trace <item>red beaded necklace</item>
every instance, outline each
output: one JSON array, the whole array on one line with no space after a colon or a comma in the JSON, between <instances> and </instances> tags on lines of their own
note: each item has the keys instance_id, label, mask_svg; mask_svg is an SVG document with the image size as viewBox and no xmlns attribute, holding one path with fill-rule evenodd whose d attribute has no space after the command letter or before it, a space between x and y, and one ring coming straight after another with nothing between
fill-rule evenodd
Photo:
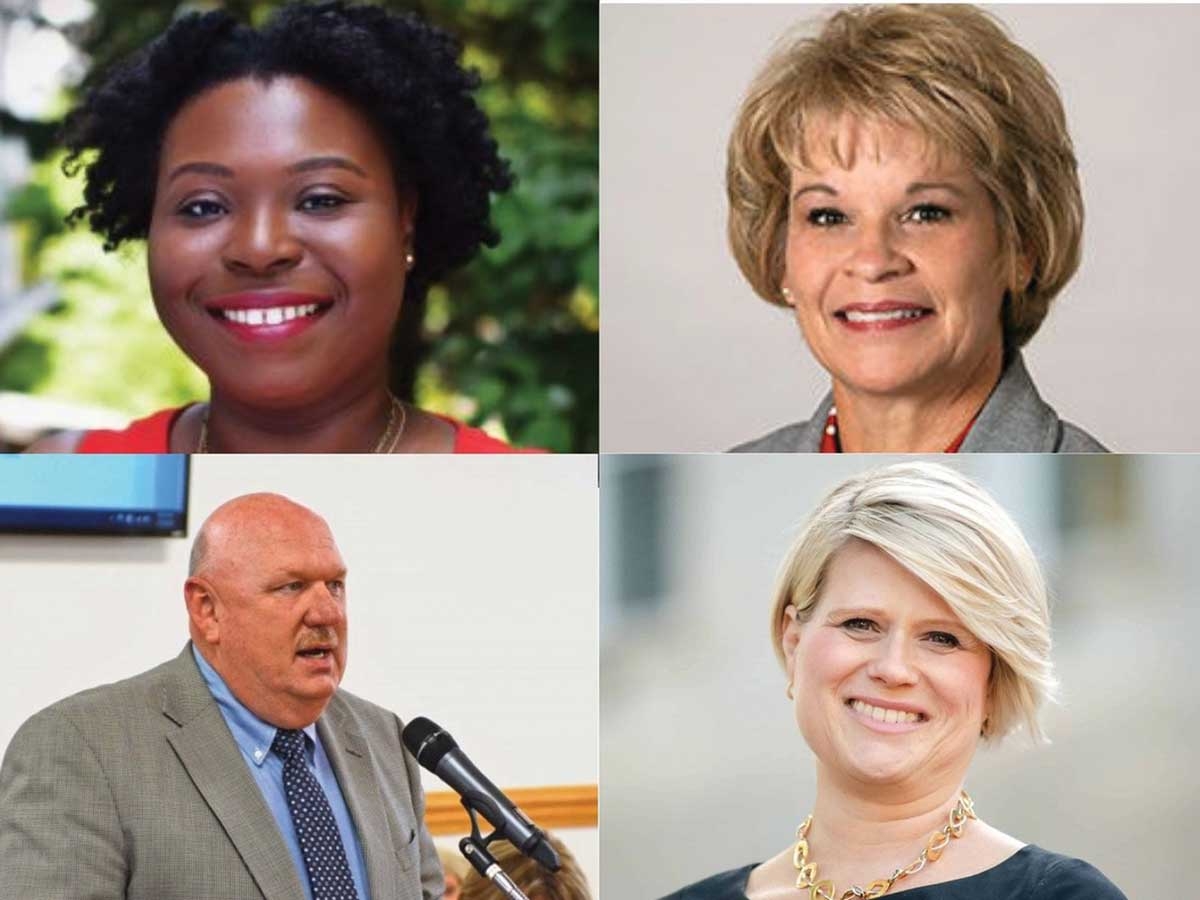
<instances>
[{"instance_id":1,"label":"red beaded necklace","mask_svg":"<svg viewBox=\"0 0 1200 900\"><path fill-rule=\"evenodd\" d=\"M838 435L836 406L831 406L827 418L821 441L820 453L843 453ZM948 453L957 453L978 416L978 412L960 433L946 448L943 452Z\"/></svg>"}]
</instances>

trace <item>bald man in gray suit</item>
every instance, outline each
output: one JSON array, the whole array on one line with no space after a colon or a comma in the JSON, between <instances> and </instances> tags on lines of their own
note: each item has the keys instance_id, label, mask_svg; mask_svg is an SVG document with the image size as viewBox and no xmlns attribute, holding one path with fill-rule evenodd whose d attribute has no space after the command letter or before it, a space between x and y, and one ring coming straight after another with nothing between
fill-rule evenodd
<instances>
[{"instance_id":1,"label":"bald man in gray suit","mask_svg":"<svg viewBox=\"0 0 1200 900\"><path fill-rule=\"evenodd\" d=\"M213 512L196 537L185 595L191 640L178 657L134 678L72 696L33 716L15 735L0 767L0 900L435 900L443 895L441 869L423 818L423 796L415 763L400 744L401 723L392 713L338 689L346 661L345 567L325 521L311 511L275 494L238 497Z\"/></svg>"}]
</instances>

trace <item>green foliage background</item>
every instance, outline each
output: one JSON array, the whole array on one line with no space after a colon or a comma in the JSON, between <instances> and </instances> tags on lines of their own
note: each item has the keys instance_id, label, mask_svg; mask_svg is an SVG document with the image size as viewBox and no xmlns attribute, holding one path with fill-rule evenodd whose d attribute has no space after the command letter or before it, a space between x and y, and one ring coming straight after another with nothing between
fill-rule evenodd
<instances>
[{"instance_id":1,"label":"green foliage background","mask_svg":"<svg viewBox=\"0 0 1200 900\"><path fill-rule=\"evenodd\" d=\"M503 241L431 290L423 309L406 309L410 327L403 328L392 383L421 406L489 427L515 443L560 451L595 452L598 447L598 3L581 0L425 0L416 3L384 2L384 6L415 11L457 35L465 44L464 61L481 72L484 84L477 96L492 121L494 134L518 179L514 190L494 201L493 216ZM0 110L0 132L20 135L38 160L32 180L11 197L4 215L20 227L25 280L50 279L60 287L61 304L36 320L0 357L0 387L106 406L136 415L206 397L206 379L173 345L157 321L150 301L142 247L104 255L98 238L81 229L66 231L61 218L79 199L82 186L60 174L61 155L51 141L58 121L27 122ZM264 20L279 2L194 3L94 0L95 13L88 22L64 30L98 70L154 38L180 11L221 6L253 22Z\"/></svg>"}]
</instances>

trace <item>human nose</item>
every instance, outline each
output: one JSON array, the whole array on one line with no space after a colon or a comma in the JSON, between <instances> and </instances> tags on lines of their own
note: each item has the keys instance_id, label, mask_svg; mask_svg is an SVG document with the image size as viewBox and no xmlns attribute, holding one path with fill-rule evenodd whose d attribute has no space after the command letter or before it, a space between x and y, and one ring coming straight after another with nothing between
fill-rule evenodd
<instances>
[{"instance_id":1,"label":"human nose","mask_svg":"<svg viewBox=\"0 0 1200 900\"><path fill-rule=\"evenodd\" d=\"M236 218L223 251L223 260L227 269L237 274L270 275L289 270L299 263L302 253L301 245L291 230L287 213L265 206L247 210Z\"/></svg>"},{"instance_id":2,"label":"human nose","mask_svg":"<svg viewBox=\"0 0 1200 900\"><path fill-rule=\"evenodd\" d=\"M889 686L915 685L919 677L911 658L911 648L901 635L891 634L875 644L875 652L867 666L867 675L874 680Z\"/></svg>"},{"instance_id":3,"label":"human nose","mask_svg":"<svg viewBox=\"0 0 1200 900\"><path fill-rule=\"evenodd\" d=\"M887 221L863 224L855 236L855 242L846 261L846 273L872 283L885 281L908 273L912 267L911 261L901 251L897 244L897 237L893 232L891 223Z\"/></svg>"},{"instance_id":4,"label":"human nose","mask_svg":"<svg viewBox=\"0 0 1200 900\"><path fill-rule=\"evenodd\" d=\"M305 617L306 623L311 626L335 626L343 624L346 618L344 594L339 590L334 590L327 584L323 582L314 585L312 598Z\"/></svg>"}]
</instances>

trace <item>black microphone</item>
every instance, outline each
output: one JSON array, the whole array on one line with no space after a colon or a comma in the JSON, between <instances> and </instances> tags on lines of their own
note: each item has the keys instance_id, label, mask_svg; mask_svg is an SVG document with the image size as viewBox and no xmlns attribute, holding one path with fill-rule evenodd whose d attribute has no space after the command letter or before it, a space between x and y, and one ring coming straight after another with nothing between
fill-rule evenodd
<instances>
[{"instance_id":1,"label":"black microphone","mask_svg":"<svg viewBox=\"0 0 1200 900\"><path fill-rule=\"evenodd\" d=\"M488 820L500 835L507 839L523 854L533 859L550 871L557 871L561 866L558 854L546 839L544 833L477 769L461 750L451 735L427 718L417 717L407 724L402 733L402 741L421 766L434 773L461 796L465 804Z\"/></svg>"}]
</instances>

